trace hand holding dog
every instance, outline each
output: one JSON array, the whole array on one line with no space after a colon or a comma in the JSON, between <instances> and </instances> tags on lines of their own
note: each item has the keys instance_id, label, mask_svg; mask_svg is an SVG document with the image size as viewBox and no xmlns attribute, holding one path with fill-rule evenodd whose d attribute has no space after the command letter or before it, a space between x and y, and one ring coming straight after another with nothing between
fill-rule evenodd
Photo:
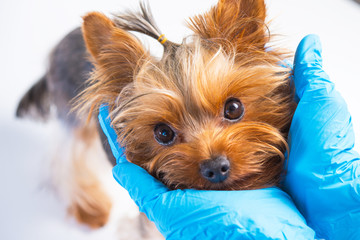
<instances>
[{"instance_id":1,"label":"hand holding dog","mask_svg":"<svg viewBox=\"0 0 360 240\"><path fill-rule=\"evenodd\" d=\"M299 102L290 131L290 148L288 172L284 187L291 195L300 211L306 218L308 223L317 233L318 237L337 239L346 235L345 239L356 239L360 233L356 226L360 224L359 203L359 155L352 150L354 142L350 116L344 102L323 70L321 64L321 48L318 38L309 35L300 44L296 53L294 71L294 81ZM116 135L106 122L107 112L103 108L99 116L103 126L112 145L114 154L119 163L113 170L115 179L126 189L139 207L157 226L161 233L168 239L183 239L202 238L229 239L237 237L263 239L314 239L314 233L307 225L288 195L276 188L247 191L217 191L179 190L171 191L141 168L126 161L121 155L121 151L116 145Z\"/></svg>"},{"instance_id":2,"label":"hand holding dog","mask_svg":"<svg viewBox=\"0 0 360 240\"><path fill-rule=\"evenodd\" d=\"M189 189L185 190L171 190L150 175L142 168L126 160L116 142L117 137L114 130L110 126L107 107L101 107L99 117L100 123L109 140L114 155L118 163L113 169L113 174L115 178L129 193L131 197L139 207L140 211L145 213L150 220L154 221L160 232L168 239L234 239L240 237L246 239L284 239L285 235L288 239L314 239L314 232L306 224L304 219L298 211L289 196L278 188L270 188L258 190L240 191L209 191Z\"/></svg>"},{"instance_id":3,"label":"hand holding dog","mask_svg":"<svg viewBox=\"0 0 360 240\"><path fill-rule=\"evenodd\" d=\"M333 84L322 68L321 45L318 37L311 35L303 39L299 45L295 58L294 71L294 80L296 88L296 95L300 100L292 121L289 136L289 145L290 149L288 170L285 182L285 189L291 196L300 211L306 219L309 226L315 230L317 237L327 239L360 239L360 156L353 148L355 139L350 116L345 101L335 89Z\"/></svg>"}]
</instances>

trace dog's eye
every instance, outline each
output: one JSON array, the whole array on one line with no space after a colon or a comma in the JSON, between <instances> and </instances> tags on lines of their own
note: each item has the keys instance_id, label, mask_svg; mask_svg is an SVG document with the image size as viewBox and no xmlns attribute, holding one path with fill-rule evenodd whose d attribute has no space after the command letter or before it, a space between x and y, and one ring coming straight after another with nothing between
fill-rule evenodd
<instances>
[{"instance_id":1,"label":"dog's eye","mask_svg":"<svg viewBox=\"0 0 360 240\"><path fill-rule=\"evenodd\" d=\"M162 145L169 145L173 143L175 139L175 132L167 125L163 123L159 123L161 124L157 124L154 129L154 135L157 142Z\"/></svg>"},{"instance_id":2,"label":"dog's eye","mask_svg":"<svg viewBox=\"0 0 360 240\"><path fill-rule=\"evenodd\" d=\"M244 116L244 107L240 100L236 98L231 98L226 101L224 109L224 117L228 120L234 121L239 120Z\"/></svg>"}]
</instances>

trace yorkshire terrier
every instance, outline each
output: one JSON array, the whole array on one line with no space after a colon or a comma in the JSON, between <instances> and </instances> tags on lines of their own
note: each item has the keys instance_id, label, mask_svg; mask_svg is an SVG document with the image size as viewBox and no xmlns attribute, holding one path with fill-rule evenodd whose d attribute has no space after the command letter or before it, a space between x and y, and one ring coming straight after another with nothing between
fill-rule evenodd
<instances>
[{"instance_id":1,"label":"yorkshire terrier","mask_svg":"<svg viewBox=\"0 0 360 240\"><path fill-rule=\"evenodd\" d=\"M270 34L265 22L266 12L264 0L221 0L207 13L190 18L188 25L194 33L180 44L169 41L158 29L148 8L142 3L140 13L129 12L110 19L102 14L95 12L85 15L82 30L78 29L69 34L55 49L52 55L49 70L43 78L31 88L21 101L17 112L18 116L26 115L32 107L43 117L49 113L50 103L56 106L58 118L62 119L73 135L90 149L93 143L101 138L109 159L115 163L105 139L94 118L100 106L104 104L109 106L112 125L119 137L118 142L125 147L125 155L128 160L142 167L172 189L189 188L209 190L234 190L255 189L278 185L284 171L287 134L296 105L293 99L293 89L289 81L291 69L281 64L288 54L269 46ZM79 220L97 227L105 223L111 206L100 184L90 184L82 179L73 183L79 185L77 196L82 196L80 201L74 200L72 210ZM161 59L152 56L131 32L143 33L158 40L165 48ZM84 168L77 168L73 174L89 177L88 181L96 183L95 175L83 173ZM71 103L75 104L78 115L71 111ZM85 202L88 197L92 205Z\"/></svg>"}]
</instances>

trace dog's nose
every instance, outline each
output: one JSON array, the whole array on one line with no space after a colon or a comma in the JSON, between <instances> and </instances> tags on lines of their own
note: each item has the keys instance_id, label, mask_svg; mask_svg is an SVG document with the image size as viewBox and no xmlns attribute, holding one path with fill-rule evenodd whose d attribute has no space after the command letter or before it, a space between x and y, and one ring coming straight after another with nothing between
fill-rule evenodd
<instances>
[{"instance_id":1,"label":"dog's nose","mask_svg":"<svg viewBox=\"0 0 360 240\"><path fill-rule=\"evenodd\" d=\"M229 160L226 157L222 156L218 156L218 157L208 160L206 160L200 164L200 171L202 176L209 181L213 183L219 183L225 181L228 177L229 176L230 164Z\"/></svg>"}]
</instances>

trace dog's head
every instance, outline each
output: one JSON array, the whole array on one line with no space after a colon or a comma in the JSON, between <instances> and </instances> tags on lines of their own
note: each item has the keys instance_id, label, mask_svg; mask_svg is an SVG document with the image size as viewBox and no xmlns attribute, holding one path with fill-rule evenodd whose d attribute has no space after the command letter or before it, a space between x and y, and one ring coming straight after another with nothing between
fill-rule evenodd
<instances>
[{"instance_id":1,"label":"dog's head","mask_svg":"<svg viewBox=\"0 0 360 240\"><path fill-rule=\"evenodd\" d=\"M156 38L160 36L155 25L153 32L148 26L138 24L140 19L149 19L153 27L151 17L144 6L141 15L127 15L113 21L98 13L91 13L84 17L83 31L87 47L94 60L95 70L91 78L89 86L80 98L83 109L96 108L105 103L110 106L113 127L119 135L119 142L126 147L126 155L129 161L141 166L170 187L175 188L219 189L252 189L275 185L279 180L285 160L284 153L287 148L286 137L295 105L292 100L292 90L289 83L289 70L279 65L283 57L279 52L266 50L269 37L265 22L265 6L262 0L220 0L218 4L207 13L190 19L189 24L195 34L184 40L182 44L164 43L165 51L161 60L154 58L128 30L133 30L143 32Z\"/></svg>"}]
</instances>

